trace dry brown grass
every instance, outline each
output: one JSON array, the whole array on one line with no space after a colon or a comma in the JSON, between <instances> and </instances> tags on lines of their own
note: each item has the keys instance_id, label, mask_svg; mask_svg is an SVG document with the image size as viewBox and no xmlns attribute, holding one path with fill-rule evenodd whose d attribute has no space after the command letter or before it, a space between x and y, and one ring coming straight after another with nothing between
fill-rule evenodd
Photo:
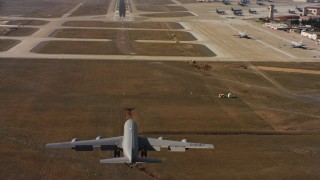
<instances>
[{"instance_id":1,"label":"dry brown grass","mask_svg":"<svg viewBox=\"0 0 320 180\"><path fill-rule=\"evenodd\" d=\"M70 1L62 0L47 1L39 0L32 0L24 1L16 0L12 0L10 1L5 1L7 2L2 1L0 2L1 12L0 10L0 15L5 16L10 16L12 15L25 17L44 18L55 18L60 17L71 9L79 3L83 1L84 0L74 0Z\"/></svg>"},{"instance_id":2,"label":"dry brown grass","mask_svg":"<svg viewBox=\"0 0 320 180\"><path fill-rule=\"evenodd\" d=\"M120 30L116 30L110 29L106 30L98 29L78 29L69 28L65 29L59 29L54 32L50 35L51 37L64 38L75 38L96 39L116 39L117 35ZM196 40L196 38L188 32L176 31L160 31L152 30L154 31L148 30L127 30L128 35L130 40L173 40L173 39L172 35L173 33L177 40L184 41L191 41Z\"/></svg>"},{"instance_id":3,"label":"dry brown grass","mask_svg":"<svg viewBox=\"0 0 320 180\"><path fill-rule=\"evenodd\" d=\"M102 15L107 13L110 2L109 0L91 0L89 1L85 1L85 3L81 6L73 13L72 12L71 16L81 16L98 15Z\"/></svg>"},{"instance_id":4,"label":"dry brown grass","mask_svg":"<svg viewBox=\"0 0 320 180\"><path fill-rule=\"evenodd\" d=\"M136 22L138 21L132 22L112 22L94 21L69 21L63 24L64 26L79 27L100 27L119 28L125 28L152 29L183 29L183 28L179 23L171 22Z\"/></svg>"},{"instance_id":5,"label":"dry brown grass","mask_svg":"<svg viewBox=\"0 0 320 180\"><path fill-rule=\"evenodd\" d=\"M121 50L116 47L115 42L105 42L71 41L47 41L42 43L32 50L33 52L49 54L81 54L112 55L116 55L123 54ZM153 43L127 42L131 43L133 53L130 51L130 54L135 53L135 55L140 55L163 56L199 56L208 57L215 56L215 54L209 50L206 46L198 44L177 43Z\"/></svg>"},{"instance_id":6,"label":"dry brown grass","mask_svg":"<svg viewBox=\"0 0 320 180\"><path fill-rule=\"evenodd\" d=\"M6 24L15 25L23 25L38 26L45 25L49 22L48 21L40 20L12 20L14 21L10 21Z\"/></svg>"},{"instance_id":7,"label":"dry brown grass","mask_svg":"<svg viewBox=\"0 0 320 180\"><path fill-rule=\"evenodd\" d=\"M23 27L22 28L14 29L9 30L6 34L5 36L29 36L36 32L39 29L35 28L31 28Z\"/></svg>"},{"instance_id":8,"label":"dry brown grass","mask_svg":"<svg viewBox=\"0 0 320 180\"><path fill-rule=\"evenodd\" d=\"M10 49L20 42L21 41L15 40L1 39L0 42L0 52L6 51Z\"/></svg>"},{"instance_id":9,"label":"dry brown grass","mask_svg":"<svg viewBox=\"0 0 320 180\"><path fill-rule=\"evenodd\" d=\"M150 5L160 5L175 4L170 0L151 0L153 1L147 0L134 0L134 2L133 0L134 4L140 4L147 5L145 4Z\"/></svg>"},{"instance_id":10,"label":"dry brown grass","mask_svg":"<svg viewBox=\"0 0 320 180\"><path fill-rule=\"evenodd\" d=\"M181 6L158 6L142 5L136 5L136 7L139 11L156 12L163 12L180 11L188 11L187 9Z\"/></svg>"},{"instance_id":11,"label":"dry brown grass","mask_svg":"<svg viewBox=\"0 0 320 180\"><path fill-rule=\"evenodd\" d=\"M161 159L163 164L143 164L139 168L130 169L123 165L104 165L99 163L99 159L112 157L112 152L75 152L69 149L45 150L44 145L49 142L68 141L75 137L82 139L92 139L99 135L106 137L121 135L125 116L125 108L135 108L136 120L139 126L139 132L154 131L214 131L251 130L262 131L276 129L285 125L297 130L306 132L319 131L319 122L315 120L313 124L301 126L309 118L308 114L317 110L317 106L282 96L270 85L264 84L267 88L261 88L251 77L261 78L251 70L241 74L234 74L240 69L230 68L234 63L211 63L212 70L198 70L183 62L106 61L48 60L27 60L1 59L0 64L0 110L1 118L0 135L1 153L0 173L7 179L74 179L80 177L84 179L187 179L210 179L214 177L219 179L282 178L316 179L319 175L319 135L300 136L276 135L188 135L164 136L165 139L179 140L186 138L192 142L213 143L216 150L191 150L184 153L172 153L165 151L148 153L150 157ZM287 117L280 116L273 110L264 108L265 114L273 114L272 121L279 121L283 124L269 124L268 119L255 110L261 106L290 110L294 106L307 106L294 111L302 111L305 115L287 112ZM217 94L225 91L231 91L239 96L235 99L218 99ZM238 81L249 84L249 86L240 85ZM319 111L313 113L319 116Z\"/></svg>"},{"instance_id":12,"label":"dry brown grass","mask_svg":"<svg viewBox=\"0 0 320 180\"><path fill-rule=\"evenodd\" d=\"M171 12L169 13L155 13L145 14L141 14L141 16L149 17L162 18L178 17L184 17L193 16L195 15L189 12Z\"/></svg>"}]
</instances>

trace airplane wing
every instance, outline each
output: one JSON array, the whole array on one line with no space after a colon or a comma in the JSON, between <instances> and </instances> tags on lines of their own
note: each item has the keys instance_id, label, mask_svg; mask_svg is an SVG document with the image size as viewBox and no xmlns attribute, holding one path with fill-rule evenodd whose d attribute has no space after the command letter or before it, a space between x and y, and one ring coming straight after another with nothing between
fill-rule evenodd
<instances>
[{"instance_id":1,"label":"airplane wing","mask_svg":"<svg viewBox=\"0 0 320 180\"><path fill-rule=\"evenodd\" d=\"M97 139L91 140L85 140L81 141L75 138L70 142L66 142L52 143L46 144L46 148L71 148L76 150L77 151L92 151L94 147L95 148L101 148L101 150L106 151L111 150L109 151L114 150L118 148L122 148L122 142L123 136L119 136L119 137L106 138L100 139L100 137L95 138Z\"/></svg>"},{"instance_id":2,"label":"airplane wing","mask_svg":"<svg viewBox=\"0 0 320 180\"><path fill-rule=\"evenodd\" d=\"M206 149L212 149L215 147L211 144L207 144L197 143L187 142L184 138L182 141L178 141L164 140L161 138L156 139L154 138L149 138L139 137L139 149L144 149L148 151L160 151L161 148L166 148L169 150L174 151L178 151L183 152L188 149L197 148L197 149L201 148Z\"/></svg>"}]
</instances>

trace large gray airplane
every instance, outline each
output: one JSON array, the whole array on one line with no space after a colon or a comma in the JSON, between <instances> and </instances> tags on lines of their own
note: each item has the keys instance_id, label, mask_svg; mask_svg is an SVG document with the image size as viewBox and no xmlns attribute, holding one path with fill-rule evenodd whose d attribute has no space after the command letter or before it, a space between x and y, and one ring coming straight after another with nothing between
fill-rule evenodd
<instances>
[{"instance_id":1,"label":"large gray airplane","mask_svg":"<svg viewBox=\"0 0 320 180\"><path fill-rule=\"evenodd\" d=\"M171 151L181 152L193 148L212 149L215 147L211 144L194 143L188 142L184 139L181 141L177 141L163 140L161 136L159 139L151 138L147 138L138 136L138 128L136 123L131 119L130 119L125 122L124 127L124 134L123 136L107 138L101 138L100 136L93 140L87 140L81 141L75 138L70 142L50 143L46 145L46 148L71 148L77 151L93 151L93 148L99 148L103 151L114 151L114 158L100 160L101 163L124 163L130 167L132 167L138 163L161 163L161 161L157 159L147 158L147 151L160 151L161 148L166 148ZM123 157L120 157L120 152L123 151ZM141 157L138 156L139 152L141 152Z\"/></svg>"}]
</instances>

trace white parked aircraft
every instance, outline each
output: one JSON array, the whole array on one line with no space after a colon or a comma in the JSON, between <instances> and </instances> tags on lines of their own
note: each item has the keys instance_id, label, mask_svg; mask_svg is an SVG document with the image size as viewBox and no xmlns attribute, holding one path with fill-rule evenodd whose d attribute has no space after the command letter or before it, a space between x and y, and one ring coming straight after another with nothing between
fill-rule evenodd
<instances>
[{"instance_id":1,"label":"white parked aircraft","mask_svg":"<svg viewBox=\"0 0 320 180\"><path fill-rule=\"evenodd\" d=\"M166 148L172 151L183 152L188 149L195 148L209 149L213 149L215 147L211 144L194 143L188 142L184 139L181 141L177 141L163 140L161 136L159 139L151 138L147 138L138 136L138 129L137 124L132 120L130 119L125 122L124 127L124 134L123 136L107 138L101 138L100 136L93 140L87 140L81 141L75 138L70 142L50 143L46 145L46 148L71 148L77 151L91 151L95 148L99 148L103 151L114 151L114 158L100 160L101 163L124 163L131 167L132 167L138 163L160 163L161 161L157 159L147 158L147 151L160 151L161 148ZM123 151L123 157L120 157L120 151ZM138 157L139 152L141 152L141 157Z\"/></svg>"},{"instance_id":2,"label":"white parked aircraft","mask_svg":"<svg viewBox=\"0 0 320 180\"><path fill-rule=\"evenodd\" d=\"M307 47L307 46L302 44L302 38L300 42L291 41L291 46L294 48L301 48L306 49Z\"/></svg>"},{"instance_id":3,"label":"white parked aircraft","mask_svg":"<svg viewBox=\"0 0 320 180\"><path fill-rule=\"evenodd\" d=\"M250 39L253 37L249 35L246 33L246 29L244 32L240 31L239 30L238 35L234 35L239 37L241 38L245 38Z\"/></svg>"}]
</instances>

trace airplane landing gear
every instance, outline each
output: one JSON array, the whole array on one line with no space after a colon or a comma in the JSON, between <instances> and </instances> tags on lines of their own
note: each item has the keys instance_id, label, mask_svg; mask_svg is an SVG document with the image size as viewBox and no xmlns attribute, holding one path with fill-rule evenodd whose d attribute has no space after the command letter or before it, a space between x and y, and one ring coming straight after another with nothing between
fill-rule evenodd
<instances>
[{"instance_id":1,"label":"airplane landing gear","mask_svg":"<svg viewBox=\"0 0 320 180\"><path fill-rule=\"evenodd\" d=\"M120 153L121 153L119 149L116 149L114 152L114 157L120 157Z\"/></svg>"},{"instance_id":2,"label":"airplane landing gear","mask_svg":"<svg viewBox=\"0 0 320 180\"><path fill-rule=\"evenodd\" d=\"M141 153L141 157L147 157L147 151L146 150L142 150Z\"/></svg>"}]
</instances>

